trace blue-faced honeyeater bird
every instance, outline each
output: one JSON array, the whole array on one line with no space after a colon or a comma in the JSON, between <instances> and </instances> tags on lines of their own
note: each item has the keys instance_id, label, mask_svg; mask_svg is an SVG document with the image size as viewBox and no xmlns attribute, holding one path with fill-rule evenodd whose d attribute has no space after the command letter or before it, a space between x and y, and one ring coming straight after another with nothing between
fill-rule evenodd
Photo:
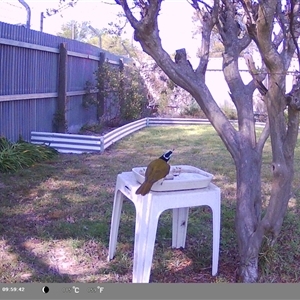
<instances>
[{"instance_id":1,"label":"blue-faced honeyeater bird","mask_svg":"<svg viewBox=\"0 0 300 300\"><path fill-rule=\"evenodd\" d=\"M142 196L146 195L150 191L153 184L159 180L162 179L168 175L170 170L170 166L168 162L172 155L173 151L170 150L165 153L160 157L150 162L146 169L145 176L145 180L138 189L137 188L136 194L141 194Z\"/></svg>"}]
</instances>

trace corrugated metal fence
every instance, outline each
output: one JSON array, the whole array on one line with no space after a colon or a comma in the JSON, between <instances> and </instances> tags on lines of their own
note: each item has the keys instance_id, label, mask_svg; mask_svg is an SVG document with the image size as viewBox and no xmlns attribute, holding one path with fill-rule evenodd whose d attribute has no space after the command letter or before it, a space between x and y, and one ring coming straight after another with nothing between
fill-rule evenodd
<instances>
[{"instance_id":1,"label":"corrugated metal fence","mask_svg":"<svg viewBox=\"0 0 300 300\"><path fill-rule=\"evenodd\" d=\"M68 39L32 30L27 29L22 26L13 25L0 22L0 134L13 141L17 140L21 136L26 140L30 140L30 131L43 131L52 132L55 121L59 120L59 109L63 107L65 120L69 131L76 130L86 123L96 122L97 115L96 108L84 108L82 104L82 98L85 93L84 87L87 81L95 83L94 73L98 68L101 56L112 64L119 64L121 58L106 51L91 45ZM123 58L125 63L130 60Z\"/></svg>"},{"instance_id":2,"label":"corrugated metal fence","mask_svg":"<svg viewBox=\"0 0 300 300\"><path fill-rule=\"evenodd\" d=\"M129 135L145 127L158 126L183 125L201 125L199 124L207 125L211 124L208 119L180 118L157 118L149 117L147 118L143 118L125 125L117 128L106 134L101 136L80 135L70 134L64 134L44 132L31 132L31 142L35 144L45 144L53 147L62 153L94 153L96 152L101 153L112 144ZM266 123L256 122L256 127L264 127ZM231 120L231 123L237 125L237 120Z\"/></svg>"},{"instance_id":3,"label":"corrugated metal fence","mask_svg":"<svg viewBox=\"0 0 300 300\"><path fill-rule=\"evenodd\" d=\"M46 144L56 149L62 153L78 153L76 154L85 153L102 152L111 145L124 137L137 131L145 127L152 126L175 125L186 125L209 124L211 123L205 119L176 118L143 118L120 127L102 136L75 135L71 134L64 134L44 132L31 132L31 142L35 144Z\"/></svg>"}]
</instances>

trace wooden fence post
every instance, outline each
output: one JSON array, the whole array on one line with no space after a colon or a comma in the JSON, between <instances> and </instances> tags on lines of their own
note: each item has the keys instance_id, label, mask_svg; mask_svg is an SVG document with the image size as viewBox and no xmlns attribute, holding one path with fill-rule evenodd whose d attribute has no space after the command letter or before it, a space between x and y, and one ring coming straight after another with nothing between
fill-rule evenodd
<instances>
[{"instance_id":1,"label":"wooden fence post","mask_svg":"<svg viewBox=\"0 0 300 300\"><path fill-rule=\"evenodd\" d=\"M66 121L66 113L67 91L67 54L66 43L61 43L59 49L59 68L58 89L58 93L57 110L56 115L54 118L54 122L57 132L61 133L65 133L66 131L67 126Z\"/></svg>"},{"instance_id":2,"label":"wooden fence post","mask_svg":"<svg viewBox=\"0 0 300 300\"><path fill-rule=\"evenodd\" d=\"M104 87L105 89L104 83L104 79L102 78L99 81L99 77L101 77L105 76L103 74L103 65L105 61L105 54L106 53L102 52L100 54L98 66L98 73L97 82L98 86L97 101L97 119L99 123L101 117L104 113L104 100L105 102L104 95Z\"/></svg>"}]
</instances>

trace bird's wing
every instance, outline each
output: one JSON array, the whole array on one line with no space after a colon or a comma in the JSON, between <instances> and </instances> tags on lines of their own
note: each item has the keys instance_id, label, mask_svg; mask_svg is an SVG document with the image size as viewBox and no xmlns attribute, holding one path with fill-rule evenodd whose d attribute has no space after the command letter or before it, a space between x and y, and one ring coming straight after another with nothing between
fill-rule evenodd
<instances>
[{"instance_id":1,"label":"bird's wing","mask_svg":"<svg viewBox=\"0 0 300 300\"><path fill-rule=\"evenodd\" d=\"M145 175L145 181L153 183L163 178L168 174L170 169L170 165L164 161L163 161L159 159L151 162L147 168Z\"/></svg>"}]
</instances>

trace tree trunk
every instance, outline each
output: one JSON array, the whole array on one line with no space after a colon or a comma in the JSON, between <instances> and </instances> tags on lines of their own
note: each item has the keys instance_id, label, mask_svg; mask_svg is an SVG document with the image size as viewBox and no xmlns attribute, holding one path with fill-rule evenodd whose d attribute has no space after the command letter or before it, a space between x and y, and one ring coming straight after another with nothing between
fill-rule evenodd
<instances>
[{"instance_id":1,"label":"tree trunk","mask_svg":"<svg viewBox=\"0 0 300 300\"><path fill-rule=\"evenodd\" d=\"M151 56L172 81L190 93L196 100L207 117L218 133L234 160L236 168L237 182L236 228L240 258L239 275L239 281L248 283L258 281L259 252L264 236L268 234L273 245L279 233L290 197L293 170L294 150L297 140L299 121L298 112L288 108L288 125L286 121L284 113L287 103L285 95L285 76L295 49L286 27L288 20L284 19L288 14L281 13L279 1L270 0L260 1L241 1L247 17L247 25L248 31L242 34L241 22L236 23L238 1L213 1L213 7L205 5L205 1L190 1L200 17L203 35L201 53L201 60L195 71L188 60L184 49L177 50L174 62L162 47L159 32L157 19L161 4L160 0L148 1L146 5L143 1L136 1L140 4L141 20L136 19L130 9L126 0L120 0L127 18L135 30L135 40L139 41L144 51ZM223 62L224 76L230 91L230 95L238 113L238 130L231 124L213 98L205 82L205 74L208 61L210 32L216 25L224 45ZM251 39L255 41L261 55L269 77L269 83L268 88L264 88L264 100L267 108L269 120L258 140L256 136L253 109L253 93L257 85L259 71L252 72L254 79L248 84L244 83L239 71L238 61L240 53L246 49L250 43ZM262 218L261 181L262 149L270 132L273 159L271 195L264 215ZM276 14L286 34L273 36L273 27ZM299 96L295 97L296 110L300 110ZM284 37L283 50L280 54L277 49ZM206 7L202 11L199 7L200 2ZM294 12L298 13L298 4L294 7Z\"/></svg>"},{"instance_id":2,"label":"tree trunk","mask_svg":"<svg viewBox=\"0 0 300 300\"><path fill-rule=\"evenodd\" d=\"M243 282L256 282L258 277L258 259L259 249L261 245L263 235L258 233L257 231L261 216L261 153L260 153L245 143L241 145L239 158L235 161L236 165L237 183L237 197L236 218L235 222L238 242L240 261L239 279Z\"/></svg>"},{"instance_id":3,"label":"tree trunk","mask_svg":"<svg viewBox=\"0 0 300 300\"><path fill-rule=\"evenodd\" d=\"M273 152L272 175L271 195L263 218L261 218L261 211L262 207L261 198L261 175L262 153L256 148L253 149L248 143L240 143L240 156L235 160L237 179L237 196L236 219L236 231L238 240L240 263L238 275L238 281L246 283L252 283L257 282L258 278L259 254L262 242L266 235L271 242L268 246L272 247L276 241L281 229L283 221L291 194L291 185L294 173L294 147L289 147L291 143L286 144L289 134L284 134L285 138L281 139L280 135L273 132L272 138ZM290 121L293 127L298 125L299 120L298 113L290 112ZM290 135L295 142L296 137L296 133ZM273 148L277 145L276 149Z\"/></svg>"}]
</instances>

